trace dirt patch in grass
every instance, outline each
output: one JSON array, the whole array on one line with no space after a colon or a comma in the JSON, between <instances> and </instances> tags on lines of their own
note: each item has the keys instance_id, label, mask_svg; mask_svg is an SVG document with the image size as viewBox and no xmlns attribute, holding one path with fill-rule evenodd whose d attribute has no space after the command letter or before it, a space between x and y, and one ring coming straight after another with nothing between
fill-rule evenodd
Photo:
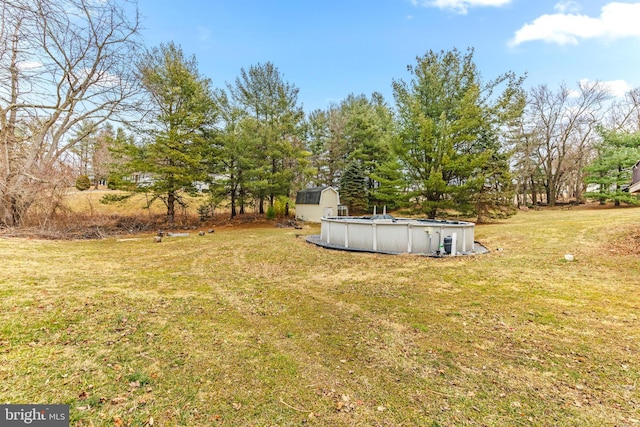
<instances>
[{"instance_id":1,"label":"dirt patch in grass","mask_svg":"<svg viewBox=\"0 0 640 427\"><path fill-rule=\"evenodd\" d=\"M630 227L622 233L618 232L612 237L606 249L612 253L620 255L629 255L640 256L640 226L636 227Z\"/></svg>"}]
</instances>

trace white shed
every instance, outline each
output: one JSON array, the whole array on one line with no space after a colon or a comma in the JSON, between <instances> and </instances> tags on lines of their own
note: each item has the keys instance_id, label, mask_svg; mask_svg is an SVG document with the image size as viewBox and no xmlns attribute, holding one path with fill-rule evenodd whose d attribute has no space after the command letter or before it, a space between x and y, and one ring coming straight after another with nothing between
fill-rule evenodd
<instances>
[{"instance_id":1,"label":"white shed","mask_svg":"<svg viewBox=\"0 0 640 427\"><path fill-rule=\"evenodd\" d=\"M329 217L338 215L339 195L336 189L327 186L304 189L298 192L296 196L296 219L311 222L321 222L321 217Z\"/></svg>"}]
</instances>

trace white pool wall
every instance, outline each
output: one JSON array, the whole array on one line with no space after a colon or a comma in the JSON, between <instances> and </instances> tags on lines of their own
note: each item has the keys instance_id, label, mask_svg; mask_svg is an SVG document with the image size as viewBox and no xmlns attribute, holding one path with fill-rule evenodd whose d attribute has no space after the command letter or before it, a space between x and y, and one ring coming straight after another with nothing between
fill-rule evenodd
<instances>
[{"instance_id":1,"label":"white pool wall","mask_svg":"<svg viewBox=\"0 0 640 427\"><path fill-rule=\"evenodd\" d=\"M321 241L327 244L339 246L346 249L363 250L379 252L430 254L436 253L444 242L445 237L452 237L455 253L469 253L473 251L474 245L474 223L457 221L419 220L402 218L392 219L371 219L355 217L327 217L321 219Z\"/></svg>"}]
</instances>

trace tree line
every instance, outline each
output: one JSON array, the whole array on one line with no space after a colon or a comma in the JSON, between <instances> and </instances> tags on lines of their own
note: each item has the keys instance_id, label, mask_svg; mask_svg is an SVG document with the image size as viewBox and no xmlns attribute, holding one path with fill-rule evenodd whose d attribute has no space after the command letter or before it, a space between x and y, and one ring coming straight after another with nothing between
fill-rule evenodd
<instances>
[{"instance_id":1,"label":"tree line","mask_svg":"<svg viewBox=\"0 0 640 427\"><path fill-rule=\"evenodd\" d=\"M198 70L197 60L172 42L145 49L139 33L139 21L134 0L20 0L2 3L0 30L0 225L19 226L29 217L44 221L54 213L65 190L80 175L93 178L92 186L106 181L113 188L148 192L150 202L161 201L166 205L168 221L173 222L177 206L185 204L184 196L205 189L208 207L228 204L232 217L251 208L262 214L278 205L288 205L300 188L327 185L339 188L342 202L354 213L370 211L373 206L411 209L432 218L451 212L476 216L478 220L513 214L516 205L553 204L563 200L637 203L638 199L626 192L632 167L640 158L640 90L632 90L622 99L614 99L601 82L581 82L575 91L563 85L556 89L543 85L524 90L525 77L509 72L484 81L474 61L474 50L428 51L407 68L409 79L392 80L393 104L378 93L349 95L341 101L306 114L298 98L299 91L272 62L242 68L234 82L218 87Z\"/></svg>"}]
</instances>

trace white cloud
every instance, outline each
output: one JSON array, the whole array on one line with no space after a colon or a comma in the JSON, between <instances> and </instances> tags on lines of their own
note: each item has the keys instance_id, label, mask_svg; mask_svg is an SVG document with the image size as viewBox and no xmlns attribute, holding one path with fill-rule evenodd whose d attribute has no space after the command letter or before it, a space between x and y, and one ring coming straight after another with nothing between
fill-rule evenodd
<instances>
[{"instance_id":1,"label":"white cloud","mask_svg":"<svg viewBox=\"0 0 640 427\"><path fill-rule=\"evenodd\" d=\"M78 82L88 81L93 86L97 88L111 88L121 86L123 82L122 78L116 74L104 70L100 71L92 70L88 68L83 68L78 70L77 74Z\"/></svg>"},{"instance_id":2,"label":"white cloud","mask_svg":"<svg viewBox=\"0 0 640 427\"><path fill-rule=\"evenodd\" d=\"M122 80L120 76L113 74L109 73L105 73L99 77L96 81L96 85L102 87L114 87L122 85Z\"/></svg>"},{"instance_id":3,"label":"white cloud","mask_svg":"<svg viewBox=\"0 0 640 427\"><path fill-rule=\"evenodd\" d=\"M592 80L584 78L578 82L579 87L585 89L596 88L605 90L614 98L624 98L627 93L634 89L630 84L623 80L612 80L608 81ZM568 96L575 97L580 97L580 90L571 90Z\"/></svg>"},{"instance_id":4,"label":"white cloud","mask_svg":"<svg viewBox=\"0 0 640 427\"><path fill-rule=\"evenodd\" d=\"M623 80L613 80L609 81L605 81L601 82L602 84L608 91L611 95L617 98L623 98L627 93L633 89L633 87ZM587 79L586 82L590 82Z\"/></svg>"},{"instance_id":5,"label":"white cloud","mask_svg":"<svg viewBox=\"0 0 640 427\"><path fill-rule=\"evenodd\" d=\"M415 6L434 7L451 10L461 14L466 14L469 8L480 7L498 7L505 6L512 2L512 0L410 0Z\"/></svg>"},{"instance_id":6,"label":"white cloud","mask_svg":"<svg viewBox=\"0 0 640 427\"><path fill-rule=\"evenodd\" d=\"M580 40L599 38L612 40L629 37L640 37L640 3L624 3L612 2L602 7L600 16L595 18L575 13L544 14L516 31L514 38L510 41L510 45L517 46L526 42L539 40L562 45L573 44L578 44ZM556 5L556 10L569 10L570 5L566 3Z\"/></svg>"},{"instance_id":7,"label":"white cloud","mask_svg":"<svg viewBox=\"0 0 640 427\"><path fill-rule=\"evenodd\" d=\"M580 7L575 1L569 0L565 1L555 4L554 8L556 11L562 14L569 13L577 13L580 9Z\"/></svg>"},{"instance_id":8,"label":"white cloud","mask_svg":"<svg viewBox=\"0 0 640 427\"><path fill-rule=\"evenodd\" d=\"M34 69L42 67L44 65L40 62L36 61L22 61L17 63L17 68L22 71Z\"/></svg>"}]
</instances>

